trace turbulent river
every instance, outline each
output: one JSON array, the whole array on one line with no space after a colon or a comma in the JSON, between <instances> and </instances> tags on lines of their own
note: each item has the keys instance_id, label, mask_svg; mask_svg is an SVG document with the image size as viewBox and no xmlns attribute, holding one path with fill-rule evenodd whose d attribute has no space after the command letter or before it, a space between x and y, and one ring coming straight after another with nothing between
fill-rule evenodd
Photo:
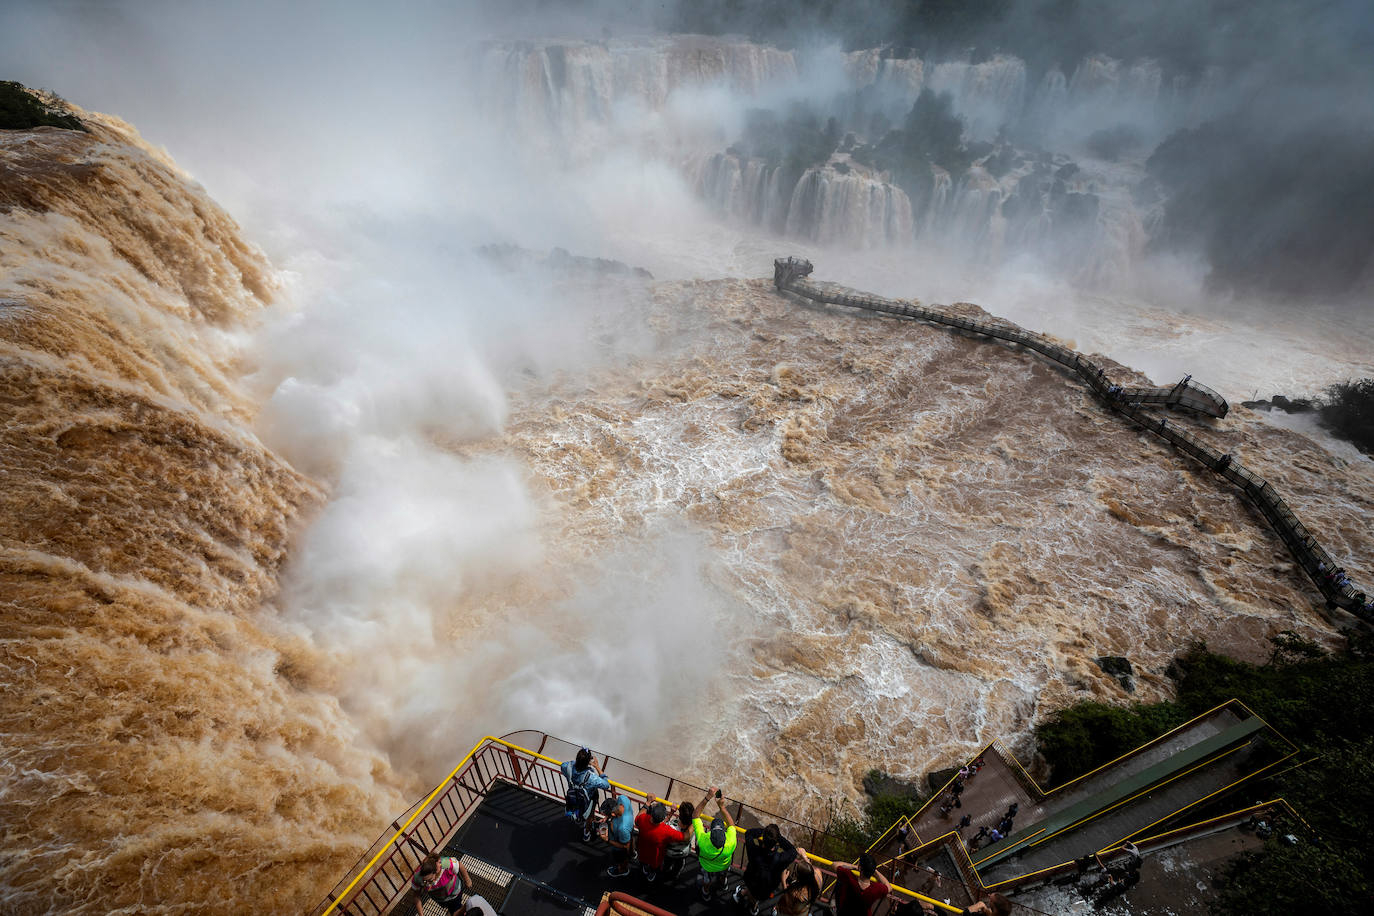
<instances>
[{"instance_id":1,"label":"turbulent river","mask_svg":"<svg viewBox=\"0 0 1374 916\"><path fill-rule=\"evenodd\" d=\"M291 294L289 283L203 190L121 121L90 114L91 135L48 129L0 134L0 463L6 475L0 529L0 769L0 911L22 913L301 911L314 903L387 823L482 735L534 727L706 783L803 820L858 801L861 776L874 766L913 779L996 738L1020 749L1035 721L1077 698L1130 699L1092 660L1122 654L1137 667L1137 700L1166 696L1169 659L1193 641L1256 659L1283 628L1329 644L1337 635L1279 541L1228 487L1106 412L1072 379L1035 357L924 325L788 302L760 278L789 244L735 229L630 246L666 280L518 253L483 268L515 285L536 282L559 308L541 315L546 340L579 340L579 360L507 355L488 390L457 350L418 407L414 435L386 435L385 416L346 457L312 450L336 429L315 395L348 373L274 370L256 333ZM1054 328L1031 296L1010 317L1064 335L1082 318L1079 349L1177 360L1233 398L1250 381L1332 381L1310 353L1358 365L1358 339L1309 321L1296 341L1289 329L1086 299ZM1374 582L1374 466L1311 430L1286 429L1240 407L1223 421L1185 422L1271 482L1358 582ZM907 297L929 295L890 253L825 253L803 238L820 276ZM612 74L651 99L664 71L646 51ZM530 59L499 48L484 58L488 71L531 67ZM702 270L715 245L727 246L731 270ZM278 326L265 349L279 353L299 326ZM1106 359L1124 381L1146 376ZM528 100L502 109L532 119Z\"/></svg>"}]
</instances>

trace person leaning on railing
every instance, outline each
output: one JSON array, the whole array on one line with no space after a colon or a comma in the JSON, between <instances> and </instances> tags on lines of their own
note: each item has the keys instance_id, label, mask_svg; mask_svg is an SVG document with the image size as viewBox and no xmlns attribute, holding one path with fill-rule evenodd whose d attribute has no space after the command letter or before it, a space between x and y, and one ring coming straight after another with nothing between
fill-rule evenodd
<instances>
[{"instance_id":1,"label":"person leaning on railing","mask_svg":"<svg viewBox=\"0 0 1374 916\"><path fill-rule=\"evenodd\" d=\"M565 815L581 828L583 840L590 840L593 834L592 814L595 809L599 790L611 790L611 785L608 779L603 775L591 750L583 746L573 760L560 763L560 771L569 784L565 800Z\"/></svg>"},{"instance_id":2,"label":"person leaning on railing","mask_svg":"<svg viewBox=\"0 0 1374 916\"><path fill-rule=\"evenodd\" d=\"M762 828L754 828L745 832L744 843L747 859L742 882L735 889L735 902L743 904L747 895L750 916L758 913L761 903L773 896L787 867L797 856L797 851L793 844L782 835L779 826L774 823Z\"/></svg>"},{"instance_id":3,"label":"person leaning on railing","mask_svg":"<svg viewBox=\"0 0 1374 916\"><path fill-rule=\"evenodd\" d=\"M836 916L869 916L874 905L891 893L891 886L886 877L877 870L876 859L865 851L859 857L858 863L835 862L833 866L836 874L834 896Z\"/></svg>"},{"instance_id":4,"label":"person leaning on railing","mask_svg":"<svg viewBox=\"0 0 1374 916\"><path fill-rule=\"evenodd\" d=\"M789 867L784 881L782 894L776 900L776 913L780 916L806 916L810 913L812 906L820 896L823 878L820 869L810 861L804 848L797 847L797 857Z\"/></svg>"},{"instance_id":5,"label":"person leaning on railing","mask_svg":"<svg viewBox=\"0 0 1374 916\"><path fill-rule=\"evenodd\" d=\"M612 847L612 863L606 872L610 877L619 878L627 876L630 872L631 847L633 840L634 819L629 796L622 794L618 794L602 802L600 810L606 821L601 828L602 836Z\"/></svg>"},{"instance_id":6,"label":"person leaning on railing","mask_svg":"<svg viewBox=\"0 0 1374 916\"><path fill-rule=\"evenodd\" d=\"M695 808L692 802L683 801L679 805L669 824L683 834L682 840L674 840L670 837L665 844L663 854L662 875L666 881L675 880L680 874L687 861L693 857L694 834L692 828L692 822L695 816Z\"/></svg>"},{"instance_id":7,"label":"person leaning on railing","mask_svg":"<svg viewBox=\"0 0 1374 916\"><path fill-rule=\"evenodd\" d=\"M687 840L688 835L668 822L668 809L662 802L645 799L652 802L635 817L634 825L637 830L636 846L641 870L646 881L655 881L664 863L666 846L670 843L681 843Z\"/></svg>"}]
</instances>

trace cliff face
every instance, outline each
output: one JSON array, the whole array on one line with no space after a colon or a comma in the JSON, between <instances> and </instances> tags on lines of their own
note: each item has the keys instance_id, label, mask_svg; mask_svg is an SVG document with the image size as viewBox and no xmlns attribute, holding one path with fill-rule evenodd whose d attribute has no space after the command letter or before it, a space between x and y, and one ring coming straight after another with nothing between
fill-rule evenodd
<instances>
[{"instance_id":1,"label":"cliff face","mask_svg":"<svg viewBox=\"0 0 1374 916\"><path fill-rule=\"evenodd\" d=\"M89 134L56 128L0 132L0 403L5 404L0 456L5 471L0 524L0 673L6 699L0 714L0 756L7 776L0 812L10 853L0 865L6 913L145 911L159 907L209 913L301 909L319 895L319 875L342 871L385 813L399 808L382 758L354 749L352 728L326 689L314 650L279 626L270 604L294 525L323 499L323 490L264 448L247 426L257 408L237 379L240 344L275 290L271 267L224 212L166 158L116 119L82 112ZM249 872L271 880L241 882Z\"/></svg>"}]
</instances>

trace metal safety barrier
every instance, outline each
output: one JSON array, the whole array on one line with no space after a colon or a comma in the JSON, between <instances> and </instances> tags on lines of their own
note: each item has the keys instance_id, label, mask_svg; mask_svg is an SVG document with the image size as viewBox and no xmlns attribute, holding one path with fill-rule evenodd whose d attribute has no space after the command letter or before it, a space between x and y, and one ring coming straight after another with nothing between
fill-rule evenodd
<instances>
[{"instance_id":1,"label":"metal safety barrier","mask_svg":"<svg viewBox=\"0 0 1374 916\"><path fill-rule=\"evenodd\" d=\"M578 746L538 732L524 731L501 738L484 737L442 783L393 822L390 831L378 839L312 912L312 916L384 916L404 897L423 857L443 848L496 782L510 783L562 804L568 784L559 769L560 759L542 753L544 749L563 751L566 759L574 755ZM613 787L635 797L653 796L664 801L673 790L706 793L706 789L608 757L605 772ZM792 838L810 836L810 848L834 848L842 844L825 832L734 800L727 800L740 830L775 822ZM609 777L611 771L628 768L662 781L664 792L636 788ZM906 898L924 900L942 911L959 912L958 908L894 885L893 892ZM834 861L808 851L808 857L821 868L833 871ZM540 739L534 751L508 740L515 736ZM744 853L741 842L733 865L738 865Z\"/></svg>"}]
</instances>

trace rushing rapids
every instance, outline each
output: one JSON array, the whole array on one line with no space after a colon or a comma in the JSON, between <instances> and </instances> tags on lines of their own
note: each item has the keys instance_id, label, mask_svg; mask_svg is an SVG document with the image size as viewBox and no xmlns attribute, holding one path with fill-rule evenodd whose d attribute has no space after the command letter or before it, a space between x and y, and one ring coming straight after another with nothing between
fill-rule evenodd
<instances>
[{"instance_id":1,"label":"rushing rapids","mask_svg":"<svg viewBox=\"0 0 1374 916\"><path fill-rule=\"evenodd\" d=\"M405 685L382 650L350 656L318 641L288 613L282 587L320 521L347 499L344 483L309 476L259 439L263 398L243 379L251 331L282 290L272 266L204 192L118 120L87 114L92 134L47 130L0 134L0 356L6 409L0 677L4 678L1 909L18 913L255 912L304 909L457 750L484 733L532 725L686 775L804 820L857 800L860 776L875 765L906 777L952 762L990 738L1023 739L1038 716L1081 697L1127 698L1093 658L1125 654L1136 665L1141 699L1168 693L1167 662L1190 639L1256 658L1280 628L1332 643L1336 635L1282 546L1230 492L1115 421L1082 391L1033 358L912 324L869 321L784 301L765 280L600 278L589 297L607 313L589 336L615 357L567 371L511 373L508 416L498 433L463 437L429 429L427 445L465 460L502 459L523 468L541 557L448 589L422 590L445 677L433 693L364 713L346 701L361 672ZM720 78L751 93L800 76L793 53L698 38L627 43L490 45L482 58L492 119L530 135L538 155L585 157L623 140L618 111L673 112L672 99ZM925 203L860 170L814 170L790 188L764 166L719 150L730 138L681 120L631 137L665 154L692 140L681 168L719 170L700 184L741 220L823 241L879 243L953 223L969 241L1007 238L992 203L1012 178L933 182ZM1209 435L1280 489L1357 581L1370 581L1371 467L1238 409ZM1171 94L1145 68L1103 63L1032 89L1015 61L953 66L850 55L841 66L917 92L929 79L993 121L1012 105L1107 105L1121 92ZM464 740L438 741L415 766L416 720L459 720ZM1116 253L1136 251L1139 218L1124 202ZM1103 358L1120 380L1149 381ZM956 303L950 313L985 316L978 306ZM1159 312L1158 335L1178 333Z\"/></svg>"},{"instance_id":2,"label":"rushing rapids","mask_svg":"<svg viewBox=\"0 0 1374 916\"><path fill-rule=\"evenodd\" d=\"M239 339L274 294L274 272L228 216L161 155L115 119L89 115L90 134L50 129L0 133L0 387L5 419L0 448L5 483L0 538L0 673L6 698L0 713L4 855L0 859L0 909L7 913L234 912L296 909L319 892L314 869L342 870L399 801L385 758L366 748L331 693L317 649L279 625L270 605L295 527L320 506L324 492L263 447L247 424L257 410L238 379Z\"/></svg>"},{"instance_id":3,"label":"rushing rapids","mask_svg":"<svg viewBox=\"0 0 1374 916\"><path fill-rule=\"evenodd\" d=\"M1332 635L1318 608L1321 599L1278 541L1228 488L1172 459L1165 445L1139 436L1040 359L914 324L859 320L835 311L798 308L760 280L660 284L649 317L669 349L661 358L518 392L504 442L550 487L558 507L555 541L572 563L593 545L635 539L683 516L708 531L717 547L712 579L750 609L738 638L747 648L718 737L687 755L688 770L715 775L725 759L759 805L816 816L828 797L853 795L858 776L874 765L915 776L979 746L971 736L1022 735L1037 716L1080 695L1125 698L1119 686L1093 663L1096 656L1125 654L1137 665L1141 699L1167 693L1166 667L1179 646L1195 639L1253 658L1265 654L1268 634L1290 628L1325 642ZM1208 436L1275 485L1361 581L1370 537L1360 520L1374 498L1374 478L1315 444L1236 410ZM1098 360L1126 385L1147 380L1108 359ZM961 303L945 311L982 319L979 307Z\"/></svg>"}]
</instances>

